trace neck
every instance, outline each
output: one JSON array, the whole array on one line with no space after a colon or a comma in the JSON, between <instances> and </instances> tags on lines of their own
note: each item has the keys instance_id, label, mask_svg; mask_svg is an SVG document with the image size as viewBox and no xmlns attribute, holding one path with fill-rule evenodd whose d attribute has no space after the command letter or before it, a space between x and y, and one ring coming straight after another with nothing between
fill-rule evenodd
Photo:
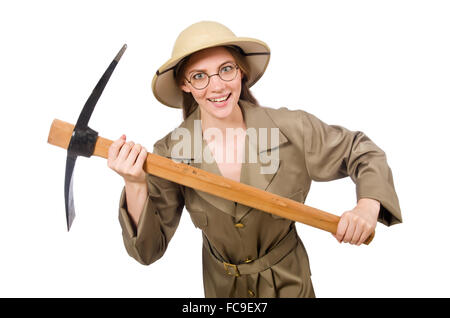
<instances>
[{"instance_id":1,"label":"neck","mask_svg":"<svg viewBox=\"0 0 450 318\"><path fill-rule=\"evenodd\" d=\"M204 116L201 111L202 126L202 130L204 131L209 128L216 128L220 130L225 134L226 132L226 128L243 128L245 131L245 123L243 117L242 111L238 104L235 104L231 113L228 117L220 119L210 116Z\"/></svg>"}]
</instances>

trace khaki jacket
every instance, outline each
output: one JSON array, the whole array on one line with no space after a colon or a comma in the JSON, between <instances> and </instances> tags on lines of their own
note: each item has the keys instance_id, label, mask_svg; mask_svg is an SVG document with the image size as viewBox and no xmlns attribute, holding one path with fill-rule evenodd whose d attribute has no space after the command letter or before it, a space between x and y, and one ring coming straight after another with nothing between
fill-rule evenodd
<instances>
[{"instance_id":1,"label":"khaki jacket","mask_svg":"<svg viewBox=\"0 0 450 318\"><path fill-rule=\"evenodd\" d=\"M203 232L203 281L205 297L314 297L314 291L311 283L308 256L295 228L295 222L199 191L147 174L149 194L136 229L128 215L124 189L120 198L119 220L123 230L123 239L127 252L141 264L150 264L162 257L177 228L184 206L189 213L194 225ZM256 144L246 137L246 157L251 149L263 154L278 150L279 161L278 168L271 173L260 173L265 164L259 156L256 163L245 160L241 171L241 182L303 203L307 196L312 181L328 181L350 176L356 185L357 199L370 197L382 203L378 221L388 226L402 221L399 204L395 190L391 171L386 161L385 153L361 132L353 132L339 126L329 126L305 111L259 107L243 100L239 101L247 128L254 127L259 135L259 128L279 128L279 149L272 148L272 142ZM180 140L173 140L170 133L154 144L154 153L170 158L174 146ZM176 158L198 168L221 175L216 162L196 162L193 150L193 153ZM198 107L179 127L186 128L193 137L195 119L200 119L200 111ZM207 146L203 140L203 148Z\"/></svg>"}]
</instances>

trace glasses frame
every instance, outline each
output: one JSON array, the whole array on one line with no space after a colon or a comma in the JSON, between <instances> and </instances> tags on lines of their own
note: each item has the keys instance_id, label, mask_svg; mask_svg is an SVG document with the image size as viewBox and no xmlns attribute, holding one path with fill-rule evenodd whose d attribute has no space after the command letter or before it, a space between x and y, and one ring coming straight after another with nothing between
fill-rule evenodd
<instances>
[{"instance_id":1,"label":"glasses frame","mask_svg":"<svg viewBox=\"0 0 450 318\"><path fill-rule=\"evenodd\" d=\"M198 90L202 90L209 86L210 80L210 78L217 75L222 81L229 82L233 81L236 77L238 73L237 71L236 71L235 75L232 79L228 80L226 80L221 77L220 73L217 73L209 75L205 72L200 72L206 74L207 78L207 82L205 86L202 88L198 88L193 85L192 82L185 77L185 80L194 88ZM229 63L229 64L235 66L233 67L237 70L239 70L239 66L237 64L233 63ZM199 73L194 73L196 74L191 75L191 77L196 75ZM221 68L223 66L222 64ZM227 65L226 63L225 65Z\"/></svg>"}]
</instances>

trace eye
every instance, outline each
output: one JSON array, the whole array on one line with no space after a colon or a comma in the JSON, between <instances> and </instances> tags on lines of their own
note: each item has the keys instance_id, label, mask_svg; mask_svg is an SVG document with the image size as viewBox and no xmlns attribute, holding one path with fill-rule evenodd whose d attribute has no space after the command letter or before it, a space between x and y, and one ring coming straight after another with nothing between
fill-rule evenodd
<instances>
[{"instance_id":1,"label":"eye","mask_svg":"<svg viewBox=\"0 0 450 318\"><path fill-rule=\"evenodd\" d=\"M201 80L205 78L206 74L204 73L197 73L193 75L192 78L194 80Z\"/></svg>"},{"instance_id":2,"label":"eye","mask_svg":"<svg viewBox=\"0 0 450 318\"><path fill-rule=\"evenodd\" d=\"M223 67L222 66L221 72L224 73L230 72L233 68L233 66L231 65L227 65Z\"/></svg>"}]
</instances>

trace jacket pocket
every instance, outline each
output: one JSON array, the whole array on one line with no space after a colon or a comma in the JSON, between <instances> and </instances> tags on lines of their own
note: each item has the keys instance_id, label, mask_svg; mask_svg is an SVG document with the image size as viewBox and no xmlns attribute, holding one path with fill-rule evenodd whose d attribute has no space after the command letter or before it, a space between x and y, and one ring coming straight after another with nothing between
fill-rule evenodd
<instances>
[{"instance_id":1,"label":"jacket pocket","mask_svg":"<svg viewBox=\"0 0 450 318\"><path fill-rule=\"evenodd\" d=\"M208 223L207 217L205 212L201 211L191 210L189 213L192 221L195 227L198 228L203 229L207 227Z\"/></svg>"},{"instance_id":2,"label":"jacket pocket","mask_svg":"<svg viewBox=\"0 0 450 318\"><path fill-rule=\"evenodd\" d=\"M301 203L304 203L304 194L303 190L299 190L285 197ZM274 219L283 219L282 217L272 214L271 214Z\"/></svg>"}]
</instances>

